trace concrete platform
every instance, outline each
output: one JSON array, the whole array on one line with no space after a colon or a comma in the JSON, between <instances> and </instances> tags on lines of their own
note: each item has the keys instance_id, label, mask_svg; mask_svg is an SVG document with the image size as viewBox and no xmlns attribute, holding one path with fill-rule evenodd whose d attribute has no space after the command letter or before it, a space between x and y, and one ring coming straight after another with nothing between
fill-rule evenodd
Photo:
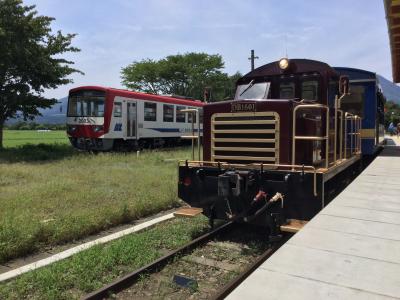
<instances>
[{"instance_id":1,"label":"concrete platform","mask_svg":"<svg viewBox=\"0 0 400 300\"><path fill-rule=\"evenodd\" d=\"M227 299L392 299L400 299L400 147L395 145L398 137L394 137L380 155L337 197L271 257L230 294Z\"/></svg>"}]
</instances>

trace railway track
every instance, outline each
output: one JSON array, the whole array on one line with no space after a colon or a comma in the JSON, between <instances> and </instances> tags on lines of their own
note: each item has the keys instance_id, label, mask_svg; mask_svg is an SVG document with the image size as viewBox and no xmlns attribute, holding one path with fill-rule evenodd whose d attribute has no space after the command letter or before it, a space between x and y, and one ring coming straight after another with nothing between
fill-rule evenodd
<instances>
[{"instance_id":1,"label":"railway track","mask_svg":"<svg viewBox=\"0 0 400 300\"><path fill-rule=\"evenodd\" d=\"M251 232L248 238L234 222L229 222L199 237L176 250L171 252L149 264L87 295L82 299L104 299L111 298L115 299L154 298L175 298L179 299L188 297L202 299L223 299L249 275L278 249L290 237L286 234L280 242L271 244L267 242L262 232ZM188 274L193 276L184 276Z\"/></svg>"}]
</instances>

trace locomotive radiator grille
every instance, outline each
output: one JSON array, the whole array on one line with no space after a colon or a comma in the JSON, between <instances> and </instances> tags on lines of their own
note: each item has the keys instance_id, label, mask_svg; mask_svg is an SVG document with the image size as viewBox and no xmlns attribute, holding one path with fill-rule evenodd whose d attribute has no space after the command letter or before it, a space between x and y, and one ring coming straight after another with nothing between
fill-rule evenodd
<instances>
[{"instance_id":1,"label":"locomotive radiator grille","mask_svg":"<svg viewBox=\"0 0 400 300\"><path fill-rule=\"evenodd\" d=\"M217 113L212 116L211 123L211 157L212 161L216 161L236 163L254 163L279 164L279 115L275 112L242 112L240 113Z\"/></svg>"}]
</instances>

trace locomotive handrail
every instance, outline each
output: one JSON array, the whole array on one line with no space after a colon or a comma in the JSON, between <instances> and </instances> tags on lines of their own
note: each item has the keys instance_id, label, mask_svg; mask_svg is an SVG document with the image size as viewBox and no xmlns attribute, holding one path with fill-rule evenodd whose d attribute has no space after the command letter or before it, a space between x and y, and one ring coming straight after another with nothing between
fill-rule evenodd
<instances>
[{"instance_id":1,"label":"locomotive handrail","mask_svg":"<svg viewBox=\"0 0 400 300\"><path fill-rule=\"evenodd\" d=\"M329 166L329 108L327 105L319 104L302 104L295 107L293 111L293 120L292 125L293 123L292 132L293 130L292 137L292 165L295 165L296 157L296 140L326 140L325 151L325 165L327 169ZM325 136L296 136L296 115L297 111L301 109L306 109L304 108L308 108L325 110L326 116L326 132Z\"/></svg>"},{"instance_id":2,"label":"locomotive handrail","mask_svg":"<svg viewBox=\"0 0 400 300\"><path fill-rule=\"evenodd\" d=\"M339 153L339 157L340 161L342 160L343 156L344 149L343 148L343 125L344 121L343 117L344 113L343 110L339 109L336 110L340 113L340 129L339 146L340 151Z\"/></svg>"},{"instance_id":3,"label":"locomotive handrail","mask_svg":"<svg viewBox=\"0 0 400 300\"><path fill-rule=\"evenodd\" d=\"M341 161L342 157L342 151L346 152L345 151L345 149L342 149L343 145L342 143L343 139L343 126L342 128L343 122L343 110L341 110L341 103L343 99L349 93L344 93L338 98L336 94L335 101L335 143L334 147L335 149L334 156L334 160L336 163L336 159L337 139L337 112L339 111L341 115L341 121L340 136L339 149L340 147L339 158ZM346 153L344 153L345 158L346 157Z\"/></svg>"},{"instance_id":4,"label":"locomotive handrail","mask_svg":"<svg viewBox=\"0 0 400 300\"><path fill-rule=\"evenodd\" d=\"M316 185L317 179L317 170L314 166L302 165L280 164L266 164L262 163L240 164L234 164L226 162L204 161L200 161L202 160L197 161L179 160L178 165L179 165L183 164L187 166L190 164L205 164L219 166L219 167L223 166L227 166L228 168L233 167L242 167L255 166L259 166L261 170L265 167L277 168L281 167L282 168L290 168L293 170L291 171L303 172L306 170L312 171L313 175L313 183L314 181L313 192L314 196L318 196ZM295 170L295 169L299 169L300 170Z\"/></svg>"},{"instance_id":5,"label":"locomotive handrail","mask_svg":"<svg viewBox=\"0 0 400 300\"><path fill-rule=\"evenodd\" d=\"M194 150L194 140L197 140L198 156L199 160L201 158L200 143L201 138L200 131L200 116L199 109L195 109L191 108L192 109L184 109L180 110L181 112L188 113L192 114L191 122L192 128L192 135L188 136L181 136L181 138L186 139L191 139L192 141L192 158L194 161L194 155L195 157ZM197 136L195 135L194 124L194 116L196 116L197 129L198 133Z\"/></svg>"},{"instance_id":6,"label":"locomotive handrail","mask_svg":"<svg viewBox=\"0 0 400 300\"><path fill-rule=\"evenodd\" d=\"M355 154L361 153L361 137L360 130L362 126L362 118L357 115L352 114L346 111L345 116L346 125L345 128L345 157L347 157L347 136L350 136L350 155ZM350 132L347 132L347 121L350 121Z\"/></svg>"},{"instance_id":7,"label":"locomotive handrail","mask_svg":"<svg viewBox=\"0 0 400 300\"><path fill-rule=\"evenodd\" d=\"M297 141L297 139L302 140L326 140L326 137L322 136L323 137L313 136L296 136L294 137Z\"/></svg>"},{"instance_id":8,"label":"locomotive handrail","mask_svg":"<svg viewBox=\"0 0 400 300\"><path fill-rule=\"evenodd\" d=\"M345 159L347 156L347 135L350 135L351 138L350 143L350 155L354 154L353 153L353 136L356 136L354 149L356 154L361 152L361 137L360 132L362 125L362 119L360 116L352 114L346 111L345 115L345 119L343 120L345 125L345 141L343 149ZM337 110L342 112L343 115L343 110L340 110L342 102L342 101L346 95L350 94L346 93L341 96L341 97L337 99L335 104L338 108ZM351 132L347 134L347 121L350 120L350 128ZM341 128L341 135L343 131Z\"/></svg>"}]
</instances>

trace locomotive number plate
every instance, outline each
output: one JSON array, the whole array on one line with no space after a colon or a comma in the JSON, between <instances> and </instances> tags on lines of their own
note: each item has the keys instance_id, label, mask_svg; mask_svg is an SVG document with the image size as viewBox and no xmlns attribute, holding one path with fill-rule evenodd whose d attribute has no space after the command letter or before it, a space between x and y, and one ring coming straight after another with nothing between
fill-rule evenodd
<instances>
[{"instance_id":1,"label":"locomotive number plate","mask_svg":"<svg viewBox=\"0 0 400 300\"><path fill-rule=\"evenodd\" d=\"M231 103L231 111L232 113L239 112L255 112L256 110L256 103L252 102L240 102L238 103Z\"/></svg>"}]
</instances>

